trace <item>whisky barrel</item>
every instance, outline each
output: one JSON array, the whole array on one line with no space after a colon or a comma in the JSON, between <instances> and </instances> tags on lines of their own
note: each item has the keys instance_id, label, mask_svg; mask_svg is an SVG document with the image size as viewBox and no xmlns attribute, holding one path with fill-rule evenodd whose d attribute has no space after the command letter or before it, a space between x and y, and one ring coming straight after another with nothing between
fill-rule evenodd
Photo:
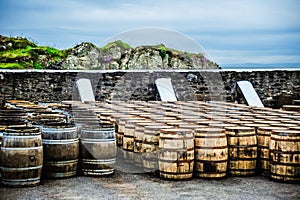
<instances>
[{"instance_id":1,"label":"whisky barrel","mask_svg":"<svg viewBox=\"0 0 300 200\"><path fill-rule=\"evenodd\" d=\"M158 169L158 152L159 144L160 130L163 129L172 128L172 126L162 125L147 125L144 130L143 138L141 147L142 157L143 168L145 172L151 172L155 173Z\"/></svg>"},{"instance_id":2,"label":"whisky barrel","mask_svg":"<svg viewBox=\"0 0 300 200\"><path fill-rule=\"evenodd\" d=\"M3 138L0 156L1 164L2 180L2 184L6 186L18 187L29 186L35 186L39 184L41 176L43 161L43 149L42 142L41 133L39 128L29 127L11 127L7 128L3 134Z\"/></svg>"},{"instance_id":3,"label":"whisky barrel","mask_svg":"<svg viewBox=\"0 0 300 200\"><path fill-rule=\"evenodd\" d=\"M51 123L53 124L43 125L41 129L42 135L42 140L44 153L43 176L53 178L64 178L74 176L76 175L77 171L79 155L79 141L78 137L77 128L75 125L62 123Z\"/></svg>"},{"instance_id":4,"label":"whisky barrel","mask_svg":"<svg viewBox=\"0 0 300 200\"><path fill-rule=\"evenodd\" d=\"M143 168L142 157L142 153L143 151L142 146L143 142L144 134L145 127L149 125L154 126L161 126L165 124L161 123L156 123L152 121L146 121L148 122L136 123L135 129L134 142L134 154L135 166L140 167L138 168Z\"/></svg>"},{"instance_id":5,"label":"whisky barrel","mask_svg":"<svg viewBox=\"0 0 300 200\"><path fill-rule=\"evenodd\" d=\"M271 179L286 182L295 182L300 183L300 159L299 161L300 155L300 131L292 130L274 130L271 135L270 146L269 144L270 154L270 167Z\"/></svg>"},{"instance_id":6,"label":"whisky barrel","mask_svg":"<svg viewBox=\"0 0 300 200\"><path fill-rule=\"evenodd\" d=\"M159 151L158 156L160 177L164 179L180 180L192 178L194 165L194 138L192 130L188 129L177 129L172 128L168 129L160 129L159 146Z\"/></svg>"},{"instance_id":7,"label":"whisky barrel","mask_svg":"<svg viewBox=\"0 0 300 200\"><path fill-rule=\"evenodd\" d=\"M266 126L264 126L258 127L257 132L257 149L258 153L257 166L258 173L264 176L270 176L270 167L269 148L270 140L272 131L275 130L285 130L285 128L276 127L272 127L268 125Z\"/></svg>"},{"instance_id":8,"label":"whisky barrel","mask_svg":"<svg viewBox=\"0 0 300 200\"><path fill-rule=\"evenodd\" d=\"M124 114L120 114L118 115L113 115L113 118L115 122L115 127L117 127L116 132L116 137L117 145L123 147L123 141L125 128L126 120L136 118L136 116L132 115Z\"/></svg>"},{"instance_id":9,"label":"whisky barrel","mask_svg":"<svg viewBox=\"0 0 300 200\"><path fill-rule=\"evenodd\" d=\"M218 178L222 178L226 176L228 159L228 151L227 140L225 132L225 129L213 128L202 128L200 129L196 129L195 133L195 162L194 173L195 177L204 178L210 178L214 179Z\"/></svg>"},{"instance_id":10,"label":"whisky barrel","mask_svg":"<svg viewBox=\"0 0 300 200\"><path fill-rule=\"evenodd\" d=\"M84 126L81 131L80 142L80 155L81 171L84 175L101 176L106 175L110 175L114 173L114 168L116 160L116 152L117 150L116 145L115 130L113 124L99 123L101 124L88 125Z\"/></svg>"},{"instance_id":11,"label":"whisky barrel","mask_svg":"<svg viewBox=\"0 0 300 200\"><path fill-rule=\"evenodd\" d=\"M228 174L236 176L247 176L254 175L256 171L257 149L257 140L254 128L250 127L242 127L236 126L238 127L225 127L226 131L227 138L228 144Z\"/></svg>"},{"instance_id":12,"label":"whisky barrel","mask_svg":"<svg viewBox=\"0 0 300 200\"><path fill-rule=\"evenodd\" d=\"M150 122L152 122L151 121L141 118L132 118L134 119L129 119L125 121L125 127L123 139L123 149L124 161L128 163L134 163L134 146L135 128L137 123Z\"/></svg>"}]
</instances>

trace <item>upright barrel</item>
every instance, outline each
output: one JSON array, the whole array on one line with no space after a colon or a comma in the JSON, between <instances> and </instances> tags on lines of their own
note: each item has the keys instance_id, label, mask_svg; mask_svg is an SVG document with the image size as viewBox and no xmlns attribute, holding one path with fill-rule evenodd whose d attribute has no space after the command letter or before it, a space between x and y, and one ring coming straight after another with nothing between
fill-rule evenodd
<instances>
[{"instance_id":1,"label":"upright barrel","mask_svg":"<svg viewBox=\"0 0 300 200\"><path fill-rule=\"evenodd\" d=\"M300 181L300 131L294 130L274 130L271 135L270 146L269 144L270 154L270 165L271 179L286 182L295 182L299 183Z\"/></svg>"},{"instance_id":2,"label":"upright barrel","mask_svg":"<svg viewBox=\"0 0 300 200\"><path fill-rule=\"evenodd\" d=\"M238 127L225 127L226 131L227 138L228 144L228 156L229 160L228 167L228 174L236 176L247 176L254 175L256 171L257 149L257 140L254 128L250 127L242 127L236 126Z\"/></svg>"},{"instance_id":3,"label":"upright barrel","mask_svg":"<svg viewBox=\"0 0 300 200\"><path fill-rule=\"evenodd\" d=\"M164 179L168 179L179 180L188 179L192 178L194 165L194 138L192 130L188 129L176 129L172 128L170 129L162 129L160 132L158 161L159 159L159 169L160 177Z\"/></svg>"},{"instance_id":4,"label":"upright barrel","mask_svg":"<svg viewBox=\"0 0 300 200\"><path fill-rule=\"evenodd\" d=\"M270 176L270 165L269 148L272 131L277 130L285 130L286 128L275 127L267 126L269 125L265 126L262 126L257 129L257 140L258 154L257 165L258 173L264 176Z\"/></svg>"},{"instance_id":5,"label":"upright barrel","mask_svg":"<svg viewBox=\"0 0 300 200\"><path fill-rule=\"evenodd\" d=\"M39 128L29 127L11 127L4 130L1 152L0 154L2 177L2 184L8 186L16 187L29 186L35 186L39 184L41 176L43 161L43 149L42 142L41 133Z\"/></svg>"},{"instance_id":6,"label":"upright barrel","mask_svg":"<svg viewBox=\"0 0 300 200\"><path fill-rule=\"evenodd\" d=\"M77 130L77 126L70 124L58 123L54 123L54 124L42 126L42 140L44 151L44 157L43 176L47 177L56 178L61 178L70 177L76 175L77 171L78 162L79 156L79 142Z\"/></svg>"},{"instance_id":7,"label":"upright barrel","mask_svg":"<svg viewBox=\"0 0 300 200\"><path fill-rule=\"evenodd\" d=\"M129 119L125 121L125 126L123 138L123 149L124 161L128 163L134 163L134 146L135 128L137 123L149 122L151 121L141 118L132 118L134 119Z\"/></svg>"},{"instance_id":8,"label":"upright barrel","mask_svg":"<svg viewBox=\"0 0 300 200\"><path fill-rule=\"evenodd\" d=\"M117 149L116 144L115 129L113 125L105 123L101 123L99 124L87 125L82 128L81 133L80 140L81 170L84 175L101 176L106 175L110 175L114 173L114 168L116 160L116 155Z\"/></svg>"},{"instance_id":9,"label":"upright barrel","mask_svg":"<svg viewBox=\"0 0 300 200\"><path fill-rule=\"evenodd\" d=\"M142 157L143 168L145 172L150 172L154 173L159 170L158 163L158 154L159 146L160 130L163 129L172 128L172 126L162 125L147 125L149 126L145 126L141 147Z\"/></svg>"},{"instance_id":10,"label":"upright barrel","mask_svg":"<svg viewBox=\"0 0 300 200\"><path fill-rule=\"evenodd\" d=\"M210 178L214 179L218 178L222 178L226 176L228 159L228 150L226 134L224 129L216 128L201 128L195 130L195 159L194 176L201 178Z\"/></svg>"}]
</instances>

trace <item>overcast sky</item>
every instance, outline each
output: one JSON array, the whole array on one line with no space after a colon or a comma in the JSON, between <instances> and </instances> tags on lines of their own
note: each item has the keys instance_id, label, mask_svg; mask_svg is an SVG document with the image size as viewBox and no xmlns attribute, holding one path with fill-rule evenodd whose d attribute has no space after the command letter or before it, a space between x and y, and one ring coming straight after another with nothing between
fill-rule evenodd
<instances>
[{"instance_id":1,"label":"overcast sky","mask_svg":"<svg viewBox=\"0 0 300 200\"><path fill-rule=\"evenodd\" d=\"M69 48L84 41L88 41L100 46L110 39L115 39L119 34L124 32L131 36L131 40L137 35L146 38L152 37L156 38L166 31L158 31L165 29L183 38L161 36L162 40L174 38L173 44L178 43L179 48L185 41L199 44L210 57L214 61L221 65L231 63L261 63L265 64L284 63L300 63L300 0L175 0L0 0L0 34L8 36L22 36L30 38L40 45L46 45L61 49ZM144 31L136 32L131 30L139 30L146 27L156 27L157 33L151 29L143 29ZM147 30L151 31L147 36ZM197 52L198 49L191 48Z\"/></svg>"}]
</instances>

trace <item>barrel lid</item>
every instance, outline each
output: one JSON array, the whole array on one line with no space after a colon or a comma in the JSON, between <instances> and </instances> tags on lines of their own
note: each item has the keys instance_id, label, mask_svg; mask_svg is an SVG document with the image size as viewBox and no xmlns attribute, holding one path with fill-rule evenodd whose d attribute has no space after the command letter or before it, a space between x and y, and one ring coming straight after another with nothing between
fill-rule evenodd
<instances>
[{"instance_id":1,"label":"barrel lid","mask_svg":"<svg viewBox=\"0 0 300 200\"><path fill-rule=\"evenodd\" d=\"M20 126L11 126L13 127L6 128L5 131L6 134L15 134L13 133L20 134L29 134L27 133L31 134L38 133L40 134L40 129L36 127Z\"/></svg>"},{"instance_id":2,"label":"barrel lid","mask_svg":"<svg viewBox=\"0 0 300 200\"><path fill-rule=\"evenodd\" d=\"M285 130L273 130L272 133L273 134L281 136L300 136L300 131L298 130L293 130L287 129Z\"/></svg>"},{"instance_id":3,"label":"barrel lid","mask_svg":"<svg viewBox=\"0 0 300 200\"><path fill-rule=\"evenodd\" d=\"M294 126L296 127L291 127L288 129L292 130L296 130L300 131L300 126Z\"/></svg>"},{"instance_id":4,"label":"barrel lid","mask_svg":"<svg viewBox=\"0 0 300 200\"><path fill-rule=\"evenodd\" d=\"M272 123L271 126L280 127L286 127L287 128L295 126L300 126L298 124L294 124L280 123Z\"/></svg>"},{"instance_id":5,"label":"barrel lid","mask_svg":"<svg viewBox=\"0 0 300 200\"><path fill-rule=\"evenodd\" d=\"M156 130L167 129L171 128L169 129L173 128L173 126L163 125L146 125L145 127L145 131L150 130Z\"/></svg>"},{"instance_id":6,"label":"barrel lid","mask_svg":"<svg viewBox=\"0 0 300 200\"><path fill-rule=\"evenodd\" d=\"M145 122L140 122L136 123L137 128L138 127L141 126L141 127L149 125L155 125L153 126L158 125L164 125L164 123L160 123L152 121L143 121Z\"/></svg>"},{"instance_id":7,"label":"barrel lid","mask_svg":"<svg viewBox=\"0 0 300 200\"><path fill-rule=\"evenodd\" d=\"M252 127L257 128L264 127L268 127L271 125L267 124L253 123L249 123L247 124L243 124L243 126Z\"/></svg>"},{"instance_id":8,"label":"barrel lid","mask_svg":"<svg viewBox=\"0 0 300 200\"><path fill-rule=\"evenodd\" d=\"M194 124L181 124L180 123L179 128L188 129L193 129L193 130L197 128L207 128L207 126Z\"/></svg>"},{"instance_id":9,"label":"barrel lid","mask_svg":"<svg viewBox=\"0 0 300 200\"><path fill-rule=\"evenodd\" d=\"M277 127L266 125L268 126L262 126L258 128L259 132L261 130L262 131L266 131L281 130L285 130L288 128L284 127Z\"/></svg>"},{"instance_id":10,"label":"barrel lid","mask_svg":"<svg viewBox=\"0 0 300 200\"><path fill-rule=\"evenodd\" d=\"M225 129L219 128L199 128L194 131L197 133L221 133L225 132Z\"/></svg>"},{"instance_id":11,"label":"barrel lid","mask_svg":"<svg viewBox=\"0 0 300 200\"><path fill-rule=\"evenodd\" d=\"M164 134L183 134L192 133L192 130L190 129L174 128L169 128L171 129L161 129L160 132Z\"/></svg>"},{"instance_id":12,"label":"barrel lid","mask_svg":"<svg viewBox=\"0 0 300 200\"><path fill-rule=\"evenodd\" d=\"M233 126L231 127L225 127L226 131L255 131L255 129L251 127L239 126Z\"/></svg>"}]
</instances>

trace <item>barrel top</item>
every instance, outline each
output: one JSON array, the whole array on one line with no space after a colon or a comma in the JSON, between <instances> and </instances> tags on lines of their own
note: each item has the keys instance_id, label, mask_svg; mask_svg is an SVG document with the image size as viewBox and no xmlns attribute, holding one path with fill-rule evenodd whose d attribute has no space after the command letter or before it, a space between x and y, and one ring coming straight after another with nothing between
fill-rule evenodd
<instances>
[{"instance_id":1,"label":"barrel top","mask_svg":"<svg viewBox=\"0 0 300 200\"><path fill-rule=\"evenodd\" d=\"M13 127L6 128L5 131L7 133L30 133L34 134L36 133L40 133L40 129L36 127L20 126L11 126Z\"/></svg>"},{"instance_id":2,"label":"barrel top","mask_svg":"<svg viewBox=\"0 0 300 200\"><path fill-rule=\"evenodd\" d=\"M243 124L243 126L252 127L256 128L265 127L269 127L269 124L265 124L253 123L254 124L250 123L245 123L247 124Z\"/></svg>"},{"instance_id":3,"label":"barrel top","mask_svg":"<svg viewBox=\"0 0 300 200\"><path fill-rule=\"evenodd\" d=\"M272 134L284 136L287 135L295 135L300 136L300 131L298 130L293 130L287 129L285 130L276 130L272 131Z\"/></svg>"},{"instance_id":4,"label":"barrel top","mask_svg":"<svg viewBox=\"0 0 300 200\"><path fill-rule=\"evenodd\" d=\"M212 128L206 127L208 128L199 128L194 131L197 133L220 133L225 132L225 129L221 128Z\"/></svg>"},{"instance_id":5,"label":"barrel top","mask_svg":"<svg viewBox=\"0 0 300 200\"><path fill-rule=\"evenodd\" d=\"M252 127L238 126L233 126L231 127L225 127L226 131L254 131L256 130Z\"/></svg>"},{"instance_id":6,"label":"barrel top","mask_svg":"<svg viewBox=\"0 0 300 200\"><path fill-rule=\"evenodd\" d=\"M161 129L160 132L164 134L181 134L192 133L192 130L191 129L175 128L171 128L169 129Z\"/></svg>"},{"instance_id":7,"label":"barrel top","mask_svg":"<svg viewBox=\"0 0 300 200\"><path fill-rule=\"evenodd\" d=\"M207 126L194 124L181 124L180 123L179 128L189 129L202 128L207 128Z\"/></svg>"},{"instance_id":8,"label":"barrel top","mask_svg":"<svg viewBox=\"0 0 300 200\"><path fill-rule=\"evenodd\" d=\"M285 130L288 128L284 127L280 127L266 126L262 126L258 128L258 131L266 131L281 130Z\"/></svg>"},{"instance_id":9,"label":"barrel top","mask_svg":"<svg viewBox=\"0 0 300 200\"><path fill-rule=\"evenodd\" d=\"M136 127L137 126L145 127L143 126L152 125L150 126L154 125L152 126L159 125L164 125L164 123L155 122L151 121L143 121L145 122L140 122L136 123Z\"/></svg>"},{"instance_id":10,"label":"barrel top","mask_svg":"<svg viewBox=\"0 0 300 200\"><path fill-rule=\"evenodd\" d=\"M150 130L158 130L165 129L169 129L173 128L173 126L165 125L146 125L145 127L145 131Z\"/></svg>"},{"instance_id":11,"label":"barrel top","mask_svg":"<svg viewBox=\"0 0 300 200\"><path fill-rule=\"evenodd\" d=\"M82 130L86 130L93 129L91 130L98 129L108 129L106 128L110 129L115 127L111 124L109 123L92 123L90 124L85 124L82 128Z\"/></svg>"}]
</instances>

